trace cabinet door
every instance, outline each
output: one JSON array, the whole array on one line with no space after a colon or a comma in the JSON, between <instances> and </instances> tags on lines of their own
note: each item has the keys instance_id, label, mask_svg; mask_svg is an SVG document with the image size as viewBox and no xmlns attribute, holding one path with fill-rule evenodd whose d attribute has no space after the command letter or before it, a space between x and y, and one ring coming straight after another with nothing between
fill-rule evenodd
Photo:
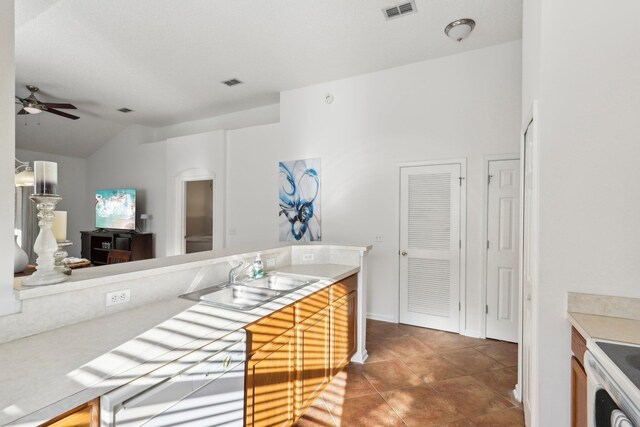
<instances>
[{"instance_id":1,"label":"cabinet door","mask_svg":"<svg viewBox=\"0 0 640 427\"><path fill-rule=\"evenodd\" d=\"M246 425L254 427L267 426L287 426L292 424L294 419L294 393L295 371L295 336L293 328L274 340L272 343L265 345L251 356L247 363L246 390Z\"/></svg>"},{"instance_id":2,"label":"cabinet door","mask_svg":"<svg viewBox=\"0 0 640 427\"><path fill-rule=\"evenodd\" d=\"M576 357L571 357L572 379L572 427L587 427L587 378L585 370Z\"/></svg>"},{"instance_id":3,"label":"cabinet door","mask_svg":"<svg viewBox=\"0 0 640 427\"><path fill-rule=\"evenodd\" d=\"M308 317L297 326L297 358L296 363L297 367L296 396L296 416L300 416L303 412L325 388L329 381L331 373L330 358L330 309L327 304L325 308Z\"/></svg>"},{"instance_id":4,"label":"cabinet door","mask_svg":"<svg viewBox=\"0 0 640 427\"><path fill-rule=\"evenodd\" d=\"M45 423L40 425L40 427L99 427L100 423L99 412L99 397L59 416Z\"/></svg>"},{"instance_id":5,"label":"cabinet door","mask_svg":"<svg viewBox=\"0 0 640 427\"><path fill-rule=\"evenodd\" d=\"M357 294L355 290L339 299L332 305L331 336L332 360L332 375L335 375L347 365L356 350L356 324Z\"/></svg>"}]
</instances>

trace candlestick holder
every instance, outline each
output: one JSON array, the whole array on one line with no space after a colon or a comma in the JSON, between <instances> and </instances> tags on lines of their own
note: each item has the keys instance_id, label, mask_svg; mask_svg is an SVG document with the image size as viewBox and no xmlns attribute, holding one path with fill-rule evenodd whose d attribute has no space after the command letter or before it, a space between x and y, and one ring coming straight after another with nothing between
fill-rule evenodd
<instances>
[{"instance_id":1,"label":"candlestick holder","mask_svg":"<svg viewBox=\"0 0 640 427\"><path fill-rule=\"evenodd\" d=\"M65 281L68 277L63 272L56 269L55 264L54 254L58 249L58 244L51 229L54 217L53 210L62 199L59 195L34 194L30 198L36 205L38 212L39 226L40 230L34 245L34 250L38 256L36 261L37 265L35 273L23 281L23 285L28 286L35 286L55 284Z\"/></svg>"},{"instance_id":2,"label":"candlestick holder","mask_svg":"<svg viewBox=\"0 0 640 427\"><path fill-rule=\"evenodd\" d=\"M57 244L58 247L56 251L53 255L55 260L55 270L59 271L66 275L71 275L71 268L65 265L64 259L68 257L68 253L65 248L72 245L74 242L64 240L66 241L58 241Z\"/></svg>"}]
</instances>

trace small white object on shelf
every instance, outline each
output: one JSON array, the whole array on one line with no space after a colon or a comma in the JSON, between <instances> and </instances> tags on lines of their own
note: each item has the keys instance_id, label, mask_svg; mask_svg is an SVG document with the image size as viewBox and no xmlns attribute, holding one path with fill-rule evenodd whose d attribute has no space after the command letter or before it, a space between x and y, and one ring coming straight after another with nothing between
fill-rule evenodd
<instances>
[{"instance_id":1,"label":"small white object on shelf","mask_svg":"<svg viewBox=\"0 0 640 427\"><path fill-rule=\"evenodd\" d=\"M67 211L53 211L54 217L53 219L52 230L57 242L67 242Z\"/></svg>"},{"instance_id":2,"label":"small white object on shelf","mask_svg":"<svg viewBox=\"0 0 640 427\"><path fill-rule=\"evenodd\" d=\"M18 235L15 235L14 246L14 273L18 273L23 272L26 268L29 262L29 258L25 251L18 245L17 239Z\"/></svg>"}]
</instances>

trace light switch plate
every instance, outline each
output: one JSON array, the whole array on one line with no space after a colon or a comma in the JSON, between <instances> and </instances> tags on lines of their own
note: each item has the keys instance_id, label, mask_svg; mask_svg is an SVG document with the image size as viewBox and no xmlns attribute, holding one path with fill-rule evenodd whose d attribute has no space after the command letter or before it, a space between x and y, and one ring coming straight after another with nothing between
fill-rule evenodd
<instances>
[{"instance_id":1,"label":"light switch plate","mask_svg":"<svg viewBox=\"0 0 640 427\"><path fill-rule=\"evenodd\" d=\"M374 238L375 242L383 242L384 240L384 235L381 233L377 233Z\"/></svg>"}]
</instances>

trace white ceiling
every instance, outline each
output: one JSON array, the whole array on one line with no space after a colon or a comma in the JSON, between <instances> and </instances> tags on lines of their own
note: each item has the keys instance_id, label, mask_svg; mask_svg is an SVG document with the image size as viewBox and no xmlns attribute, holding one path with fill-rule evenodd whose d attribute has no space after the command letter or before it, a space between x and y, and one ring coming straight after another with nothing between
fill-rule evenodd
<instances>
[{"instance_id":1,"label":"white ceiling","mask_svg":"<svg viewBox=\"0 0 640 427\"><path fill-rule=\"evenodd\" d=\"M418 13L386 22L381 9L399 3L394 0L37 0L16 0L16 92L20 97L28 95L25 84L35 84L41 87L40 100L53 102L68 101L79 107L80 120L74 121L47 114L17 118L17 140L20 148L86 157L126 125L135 123L153 127L164 126L278 102L280 91L452 54L515 40L521 37L522 0L416 0ZM444 36L443 29L449 22L461 18L473 18L478 23L471 37L457 44ZM246 84L230 88L219 83L235 76ZM128 107L136 111L125 115L115 110L121 107Z\"/></svg>"}]
</instances>

